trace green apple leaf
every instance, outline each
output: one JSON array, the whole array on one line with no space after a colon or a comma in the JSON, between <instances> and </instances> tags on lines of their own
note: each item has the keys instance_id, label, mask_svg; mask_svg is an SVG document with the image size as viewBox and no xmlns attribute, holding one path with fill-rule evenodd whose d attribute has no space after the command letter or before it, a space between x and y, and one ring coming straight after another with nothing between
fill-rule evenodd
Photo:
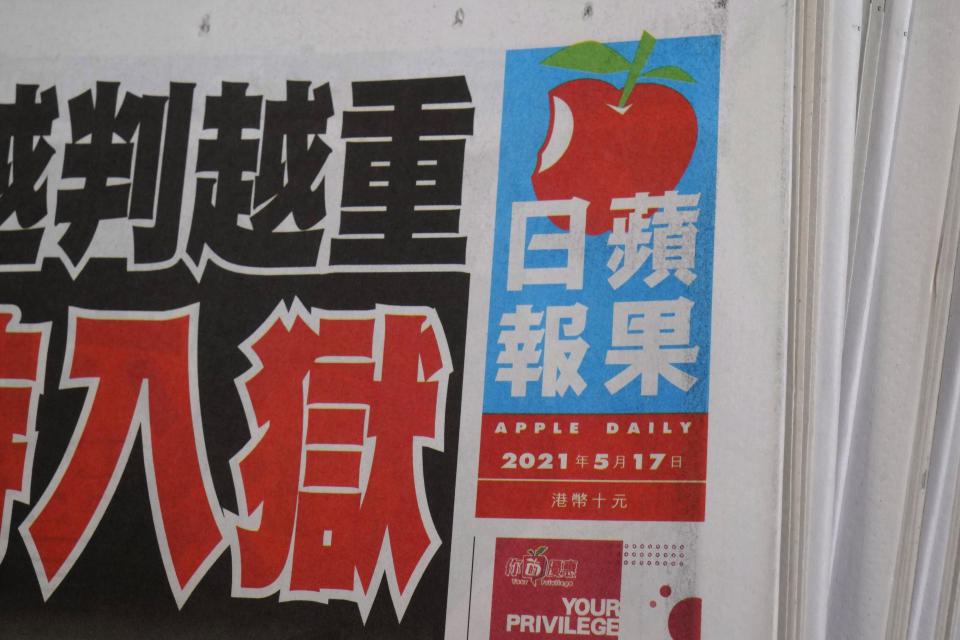
<instances>
[{"instance_id":1,"label":"green apple leaf","mask_svg":"<svg viewBox=\"0 0 960 640\"><path fill-rule=\"evenodd\" d=\"M694 78L680 68L675 66L662 66L642 74L642 77L656 78L695 83Z\"/></svg>"},{"instance_id":2,"label":"green apple leaf","mask_svg":"<svg viewBox=\"0 0 960 640\"><path fill-rule=\"evenodd\" d=\"M547 551L548 547L544 545L539 547L535 550L535 555L539 556L544 554Z\"/></svg>"},{"instance_id":3,"label":"green apple leaf","mask_svg":"<svg viewBox=\"0 0 960 640\"><path fill-rule=\"evenodd\" d=\"M562 68L602 74L619 72L631 70L631 62L611 47L596 41L585 41L564 48L544 59L541 64Z\"/></svg>"},{"instance_id":4,"label":"green apple leaf","mask_svg":"<svg viewBox=\"0 0 960 640\"><path fill-rule=\"evenodd\" d=\"M643 31L641 39L638 45L623 88L618 106L622 108L626 105L639 76L645 66L648 59L656 43L656 38L646 31Z\"/></svg>"},{"instance_id":5,"label":"green apple leaf","mask_svg":"<svg viewBox=\"0 0 960 640\"><path fill-rule=\"evenodd\" d=\"M627 71L627 76L619 99L619 107L625 107L639 78L651 78L695 83L695 79L679 67L670 65L656 68L645 72L645 66L658 40L648 32L644 30L631 62L616 50L605 44L595 41L585 41L560 49L540 62L544 65L592 73L607 74Z\"/></svg>"}]
</instances>

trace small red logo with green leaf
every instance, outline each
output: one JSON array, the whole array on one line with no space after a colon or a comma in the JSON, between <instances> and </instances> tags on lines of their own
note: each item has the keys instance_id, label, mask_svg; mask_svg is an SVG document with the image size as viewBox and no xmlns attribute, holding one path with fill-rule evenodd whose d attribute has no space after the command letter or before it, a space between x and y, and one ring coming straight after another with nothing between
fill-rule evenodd
<instances>
[{"instance_id":1,"label":"small red logo with green leaf","mask_svg":"<svg viewBox=\"0 0 960 640\"><path fill-rule=\"evenodd\" d=\"M524 557L523 576L531 580L534 585L547 574L548 560L545 553L549 547L545 546L540 546L535 549L528 549Z\"/></svg>"},{"instance_id":2,"label":"small red logo with green leaf","mask_svg":"<svg viewBox=\"0 0 960 640\"><path fill-rule=\"evenodd\" d=\"M531 179L538 200L561 200L580 198L588 201L586 232L593 236L611 230L613 215L610 209L611 200L645 192L656 195L675 188L690 162L697 141L697 119L693 107L681 93L657 81L695 82L690 75L675 65L645 70L657 39L644 30L632 62L608 45L593 41L582 42L557 51L542 61L544 65L599 74L627 72L625 84L620 89L604 81L588 78L574 79L550 90L550 127L539 154L537 167ZM554 221L565 228L568 219L558 218Z\"/></svg>"}]
</instances>

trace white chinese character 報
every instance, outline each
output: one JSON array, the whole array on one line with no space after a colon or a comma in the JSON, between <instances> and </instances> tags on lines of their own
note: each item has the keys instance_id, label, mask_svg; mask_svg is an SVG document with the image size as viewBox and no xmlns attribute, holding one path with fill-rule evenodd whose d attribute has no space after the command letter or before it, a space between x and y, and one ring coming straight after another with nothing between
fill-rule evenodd
<instances>
[{"instance_id":1,"label":"white chinese character \u5831","mask_svg":"<svg viewBox=\"0 0 960 640\"><path fill-rule=\"evenodd\" d=\"M546 323L546 333L544 347L544 366L542 388L542 397L563 396L567 389L572 389L578 397L586 387L586 383L580 375L578 370L589 345L580 335L586 326L587 307L579 303L569 306L547 306Z\"/></svg>"},{"instance_id":2,"label":"white chinese character \u5831","mask_svg":"<svg viewBox=\"0 0 960 640\"><path fill-rule=\"evenodd\" d=\"M505 366L498 369L496 376L497 382L511 382L511 397L526 397L526 384L540 379L542 368L538 365L541 353L539 347L545 332L541 327L543 312L532 312L532 305L516 305L515 312L502 314L500 322L501 330L497 342L503 345L503 350L498 354L497 363Z\"/></svg>"}]
</instances>

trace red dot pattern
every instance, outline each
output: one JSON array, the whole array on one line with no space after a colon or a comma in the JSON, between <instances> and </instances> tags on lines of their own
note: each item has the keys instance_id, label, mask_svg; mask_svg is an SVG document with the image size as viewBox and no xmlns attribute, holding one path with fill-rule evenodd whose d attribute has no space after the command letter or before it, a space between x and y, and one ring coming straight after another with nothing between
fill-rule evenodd
<instances>
[{"instance_id":1,"label":"red dot pattern","mask_svg":"<svg viewBox=\"0 0 960 640\"><path fill-rule=\"evenodd\" d=\"M684 544L648 543L624 543L623 556L623 566L644 566L683 567L686 559L686 548Z\"/></svg>"}]
</instances>

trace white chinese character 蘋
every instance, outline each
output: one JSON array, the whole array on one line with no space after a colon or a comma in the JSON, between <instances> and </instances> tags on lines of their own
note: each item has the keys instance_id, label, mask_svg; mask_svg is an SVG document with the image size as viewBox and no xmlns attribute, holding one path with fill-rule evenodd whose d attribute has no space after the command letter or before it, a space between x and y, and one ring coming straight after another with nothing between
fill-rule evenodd
<instances>
[{"instance_id":1,"label":"white chinese character \u860b","mask_svg":"<svg viewBox=\"0 0 960 640\"><path fill-rule=\"evenodd\" d=\"M694 224L698 219L699 210L692 208L698 205L700 194L680 195L675 191L668 191L664 195L660 209L652 217L653 241L652 259L654 272L645 278L644 282L651 287L657 285L671 273L685 285L690 285L696 276L691 270L695 265L695 246L697 230Z\"/></svg>"},{"instance_id":2,"label":"white chinese character \u860b","mask_svg":"<svg viewBox=\"0 0 960 640\"><path fill-rule=\"evenodd\" d=\"M653 287L663 281L671 273L685 285L691 284L696 277L692 270L695 266L696 223L699 213L698 206L700 194L682 195L675 191L667 191L663 196L651 196L647 193L638 193L632 198L614 198L611 203L612 210L630 210L629 219L620 218L614 219L614 229L607 244L617 247L612 254L606 266L614 272L608 280L614 288L619 288L651 257L653 272L643 280L647 285Z\"/></svg>"},{"instance_id":3,"label":"white chinese character \u860b","mask_svg":"<svg viewBox=\"0 0 960 640\"><path fill-rule=\"evenodd\" d=\"M660 198L650 198L647 193L639 193L633 198L614 198L611 205L611 210L632 209L629 216L614 218L612 231L607 244L615 247L607 263L607 267L614 272L607 280L613 288L617 289L630 279L647 260L652 252L650 246L652 235L649 230L650 218L645 216L648 208L644 203L652 207L649 201Z\"/></svg>"}]
</instances>

